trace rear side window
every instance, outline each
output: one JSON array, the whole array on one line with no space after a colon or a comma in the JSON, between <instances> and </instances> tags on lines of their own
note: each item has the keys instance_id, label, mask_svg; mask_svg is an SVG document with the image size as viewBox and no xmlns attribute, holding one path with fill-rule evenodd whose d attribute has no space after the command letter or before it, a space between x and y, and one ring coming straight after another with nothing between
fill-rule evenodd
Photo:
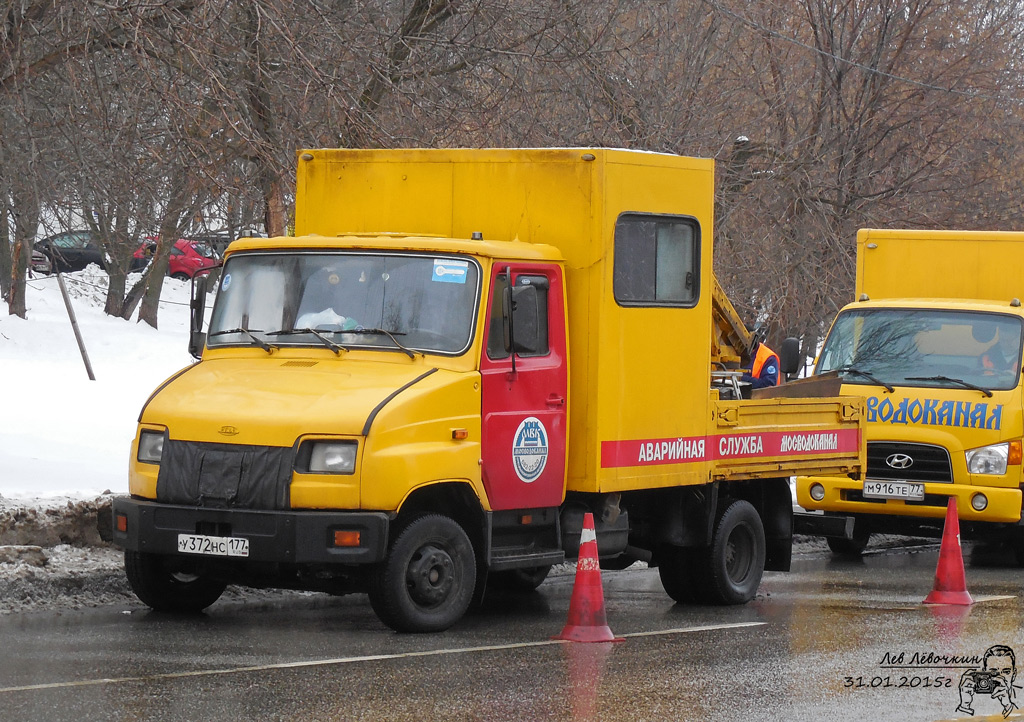
<instances>
[{"instance_id":1,"label":"rear side window","mask_svg":"<svg viewBox=\"0 0 1024 722\"><path fill-rule=\"evenodd\" d=\"M624 306L694 306L699 296L699 226L693 218L639 214L622 214L616 223L614 247L614 295L617 302Z\"/></svg>"}]
</instances>

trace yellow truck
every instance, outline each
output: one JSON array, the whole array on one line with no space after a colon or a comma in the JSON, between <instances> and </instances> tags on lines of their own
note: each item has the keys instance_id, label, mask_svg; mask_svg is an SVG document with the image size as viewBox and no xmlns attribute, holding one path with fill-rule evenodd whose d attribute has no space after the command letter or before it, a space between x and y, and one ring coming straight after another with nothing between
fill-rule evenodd
<instances>
[{"instance_id":1,"label":"yellow truck","mask_svg":"<svg viewBox=\"0 0 1024 722\"><path fill-rule=\"evenodd\" d=\"M840 377L843 393L863 395L867 404L867 476L862 480L801 476L797 481L798 504L826 516L822 522L852 519L852 533L829 537L829 544L836 553L859 554L873 532L940 536L949 500L955 498L963 537L999 539L1013 544L1020 562L1024 562L1024 538L1021 534L1022 428L1021 350L1024 286L1024 233L863 229L858 233L856 300L839 311L820 353L814 373Z\"/></svg>"},{"instance_id":2,"label":"yellow truck","mask_svg":"<svg viewBox=\"0 0 1024 722\"><path fill-rule=\"evenodd\" d=\"M440 631L454 624L486 589L537 587L553 565L575 557L586 511L595 514L601 565L619 568L641 558L658 567L668 595L680 602L744 603L754 597L764 569L789 569L793 506L787 477L799 473L861 474L863 467L863 400L831 398L744 399L733 369L744 361L746 332L712 274L713 161L607 149L483 150L325 150L301 151L298 157L296 237L240 239L227 250L206 332L204 283L194 288L192 350L201 360L162 383L142 409L130 459L130 496L114 502L115 541L124 547L127 577L140 600L158 610L199 610L216 601L226 583L366 594L381 621L399 631Z\"/></svg>"}]
</instances>

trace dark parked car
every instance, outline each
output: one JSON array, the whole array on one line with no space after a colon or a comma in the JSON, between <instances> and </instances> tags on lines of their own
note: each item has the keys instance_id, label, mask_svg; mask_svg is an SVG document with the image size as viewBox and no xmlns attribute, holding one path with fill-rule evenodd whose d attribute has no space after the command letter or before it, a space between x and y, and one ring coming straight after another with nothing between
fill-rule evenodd
<instances>
[{"instance_id":1,"label":"dark parked car","mask_svg":"<svg viewBox=\"0 0 1024 722\"><path fill-rule=\"evenodd\" d=\"M103 268L103 254L100 244L90 231L68 231L55 234L35 243L32 264L32 269L46 274L55 271L62 272L81 271L93 262ZM137 271L145 267L147 259L133 258L129 271Z\"/></svg>"}]
</instances>

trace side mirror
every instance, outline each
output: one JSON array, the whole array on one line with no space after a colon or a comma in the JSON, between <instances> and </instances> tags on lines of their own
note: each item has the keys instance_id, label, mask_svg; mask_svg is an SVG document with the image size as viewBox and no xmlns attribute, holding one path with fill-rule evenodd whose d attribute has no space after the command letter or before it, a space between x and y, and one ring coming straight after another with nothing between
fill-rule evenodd
<instances>
[{"instance_id":1,"label":"side mirror","mask_svg":"<svg viewBox=\"0 0 1024 722\"><path fill-rule=\"evenodd\" d=\"M782 371L787 377L798 372L800 368L800 342L798 338L792 337L787 337L782 344L780 354L780 363Z\"/></svg>"},{"instance_id":2,"label":"side mirror","mask_svg":"<svg viewBox=\"0 0 1024 722\"><path fill-rule=\"evenodd\" d=\"M208 280L206 275L197 273L192 280L190 304L190 321L189 352L194 358L199 359L205 346L206 334L202 332L204 318Z\"/></svg>"},{"instance_id":3,"label":"side mirror","mask_svg":"<svg viewBox=\"0 0 1024 722\"><path fill-rule=\"evenodd\" d=\"M525 286L517 286L512 289L514 325L516 329L515 350L521 353L535 353L537 349L537 340L539 336L539 316L538 289L532 285Z\"/></svg>"}]
</instances>

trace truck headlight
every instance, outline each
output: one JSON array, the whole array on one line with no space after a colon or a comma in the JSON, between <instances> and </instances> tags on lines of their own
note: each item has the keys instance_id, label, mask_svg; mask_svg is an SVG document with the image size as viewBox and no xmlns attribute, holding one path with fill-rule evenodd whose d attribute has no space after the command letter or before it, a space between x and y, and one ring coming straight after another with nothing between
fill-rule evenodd
<instances>
[{"instance_id":1,"label":"truck headlight","mask_svg":"<svg viewBox=\"0 0 1024 722\"><path fill-rule=\"evenodd\" d=\"M1009 442L1002 443L967 451L966 458L968 471L973 474L994 475L1002 475L1006 474L1009 451Z\"/></svg>"},{"instance_id":2,"label":"truck headlight","mask_svg":"<svg viewBox=\"0 0 1024 722\"><path fill-rule=\"evenodd\" d=\"M140 435L137 457L139 461L144 463L159 464L161 460L164 441L164 433L155 431L142 431Z\"/></svg>"},{"instance_id":3,"label":"truck headlight","mask_svg":"<svg viewBox=\"0 0 1024 722\"><path fill-rule=\"evenodd\" d=\"M355 469L357 446L356 442L335 442L317 442L313 443L310 456L309 472L316 473L353 474Z\"/></svg>"}]
</instances>

